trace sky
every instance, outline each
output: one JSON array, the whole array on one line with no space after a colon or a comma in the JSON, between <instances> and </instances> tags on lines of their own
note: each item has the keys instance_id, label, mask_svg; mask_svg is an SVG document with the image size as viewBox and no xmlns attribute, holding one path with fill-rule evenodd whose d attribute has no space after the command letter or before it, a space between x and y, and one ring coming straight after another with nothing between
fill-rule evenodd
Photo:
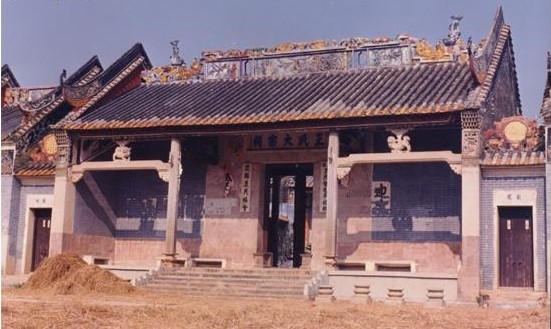
<instances>
[{"instance_id":1,"label":"sky","mask_svg":"<svg viewBox=\"0 0 551 329\"><path fill-rule=\"evenodd\" d=\"M463 15L460 27L464 40L470 35L475 43L488 36L497 8L503 6L505 20L511 27L523 113L530 118L537 118L541 105L546 78L546 54L551 48L551 0L414 0L390 0L378 1L356 0L201 0L1 0L1 63L9 65L21 86L51 86L56 84L63 69L71 74L94 55L98 55L104 69L117 59L136 42L142 42L154 66L168 65L171 52L170 40L180 40L181 54L188 64L204 50L239 48L271 47L285 41L311 41L319 39L343 39L351 37L364 37L373 38L384 35L391 37L404 33L436 43L447 35L451 15Z\"/></svg>"}]
</instances>

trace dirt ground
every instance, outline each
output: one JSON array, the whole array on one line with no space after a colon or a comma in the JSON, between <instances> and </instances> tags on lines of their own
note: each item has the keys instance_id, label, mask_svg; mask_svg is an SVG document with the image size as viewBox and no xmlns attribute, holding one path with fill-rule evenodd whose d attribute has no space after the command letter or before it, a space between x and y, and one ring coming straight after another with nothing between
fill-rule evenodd
<instances>
[{"instance_id":1,"label":"dirt ground","mask_svg":"<svg viewBox=\"0 0 551 329\"><path fill-rule=\"evenodd\" d=\"M417 305L394 306L377 303L360 305L342 301L320 304L304 300L263 300L191 297L172 295L157 295L140 291L124 294L97 294L53 295L49 293L16 289L2 289L1 318L2 328L206 328L406 328L410 329L445 328L516 328L531 329L549 328L549 308L533 310L515 310L483 309L476 307L459 307L433 308Z\"/></svg>"}]
</instances>

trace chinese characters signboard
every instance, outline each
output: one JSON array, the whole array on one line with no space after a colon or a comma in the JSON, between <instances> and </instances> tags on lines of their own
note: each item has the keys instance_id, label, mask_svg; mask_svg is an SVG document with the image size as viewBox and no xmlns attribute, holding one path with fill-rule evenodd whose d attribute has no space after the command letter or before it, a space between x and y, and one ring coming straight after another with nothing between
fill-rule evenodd
<instances>
[{"instance_id":1,"label":"chinese characters signboard","mask_svg":"<svg viewBox=\"0 0 551 329\"><path fill-rule=\"evenodd\" d=\"M250 137L248 148L251 150L276 150L299 149L308 149L325 148L327 144L327 134L322 132L295 132L277 133L273 133L255 134Z\"/></svg>"}]
</instances>

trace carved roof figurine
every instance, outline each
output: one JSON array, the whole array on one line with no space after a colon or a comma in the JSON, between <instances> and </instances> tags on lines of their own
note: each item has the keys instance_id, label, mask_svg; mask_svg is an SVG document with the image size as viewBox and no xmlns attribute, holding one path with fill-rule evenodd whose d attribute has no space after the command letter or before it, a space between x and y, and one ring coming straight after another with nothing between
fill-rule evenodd
<instances>
[{"instance_id":1,"label":"carved roof figurine","mask_svg":"<svg viewBox=\"0 0 551 329\"><path fill-rule=\"evenodd\" d=\"M184 66L186 65L184 61L179 55L179 48L178 46L179 40L175 40L169 43L172 45L172 54L170 57L170 59L171 65L176 66Z\"/></svg>"},{"instance_id":2,"label":"carved roof figurine","mask_svg":"<svg viewBox=\"0 0 551 329\"><path fill-rule=\"evenodd\" d=\"M416 54L420 57L422 61L436 61L443 60L447 61L451 59L450 54L447 53L446 49L447 48L440 44L436 44L434 48L432 48L425 39L423 39L417 43L416 48Z\"/></svg>"},{"instance_id":3,"label":"carved roof figurine","mask_svg":"<svg viewBox=\"0 0 551 329\"><path fill-rule=\"evenodd\" d=\"M443 39L443 41L444 45L448 46L452 46L456 45L457 41L460 39L461 33L459 29L459 23L460 21L463 17L459 15L453 15L452 17L451 15L452 22L449 27L450 32L449 33L447 37L448 38Z\"/></svg>"},{"instance_id":4,"label":"carved roof figurine","mask_svg":"<svg viewBox=\"0 0 551 329\"><path fill-rule=\"evenodd\" d=\"M64 81L67 77L67 72L64 68L60 76L59 83L61 85L63 85Z\"/></svg>"}]
</instances>

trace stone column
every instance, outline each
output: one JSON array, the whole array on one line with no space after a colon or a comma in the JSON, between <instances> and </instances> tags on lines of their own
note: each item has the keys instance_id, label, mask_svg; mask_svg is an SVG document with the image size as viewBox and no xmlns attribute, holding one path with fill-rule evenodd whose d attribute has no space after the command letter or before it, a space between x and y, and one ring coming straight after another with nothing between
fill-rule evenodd
<instances>
[{"instance_id":1,"label":"stone column","mask_svg":"<svg viewBox=\"0 0 551 329\"><path fill-rule=\"evenodd\" d=\"M69 139L66 133L62 131L56 131L55 133L58 150L56 165L54 185L54 202L52 212L49 255L53 256L63 252L63 243L64 235L73 233L75 205L75 197L76 193L75 184L72 183L68 166L70 162L70 144Z\"/></svg>"},{"instance_id":2,"label":"stone column","mask_svg":"<svg viewBox=\"0 0 551 329\"><path fill-rule=\"evenodd\" d=\"M546 221L547 221L546 225L547 229L546 236L547 262L546 270L547 272L546 279L547 277L547 286L548 298L551 299L551 121L546 119L546 137L545 135L546 146L545 150L546 154L546 180Z\"/></svg>"},{"instance_id":3,"label":"stone column","mask_svg":"<svg viewBox=\"0 0 551 329\"><path fill-rule=\"evenodd\" d=\"M178 214L179 194L181 167L181 155L180 140L173 138L171 141L171 146L169 160L171 167L170 166L168 189L167 212L167 218L165 242L166 242L165 255L171 257L176 257L176 243L177 221Z\"/></svg>"},{"instance_id":4,"label":"stone column","mask_svg":"<svg viewBox=\"0 0 551 329\"><path fill-rule=\"evenodd\" d=\"M337 256L337 217L338 195L337 164L337 160L339 156L339 135L337 131L331 131L329 135L328 147L327 172L327 206L326 221L325 244L325 263L330 267L334 267Z\"/></svg>"},{"instance_id":5,"label":"stone column","mask_svg":"<svg viewBox=\"0 0 551 329\"><path fill-rule=\"evenodd\" d=\"M481 149L480 126L480 119L477 112L463 112L462 117L462 167L461 171L462 179L462 183L461 187L462 193L461 230L462 243L461 246L461 264L458 276L458 298L465 301L475 301L480 291L480 196L481 184L480 159Z\"/></svg>"}]
</instances>

